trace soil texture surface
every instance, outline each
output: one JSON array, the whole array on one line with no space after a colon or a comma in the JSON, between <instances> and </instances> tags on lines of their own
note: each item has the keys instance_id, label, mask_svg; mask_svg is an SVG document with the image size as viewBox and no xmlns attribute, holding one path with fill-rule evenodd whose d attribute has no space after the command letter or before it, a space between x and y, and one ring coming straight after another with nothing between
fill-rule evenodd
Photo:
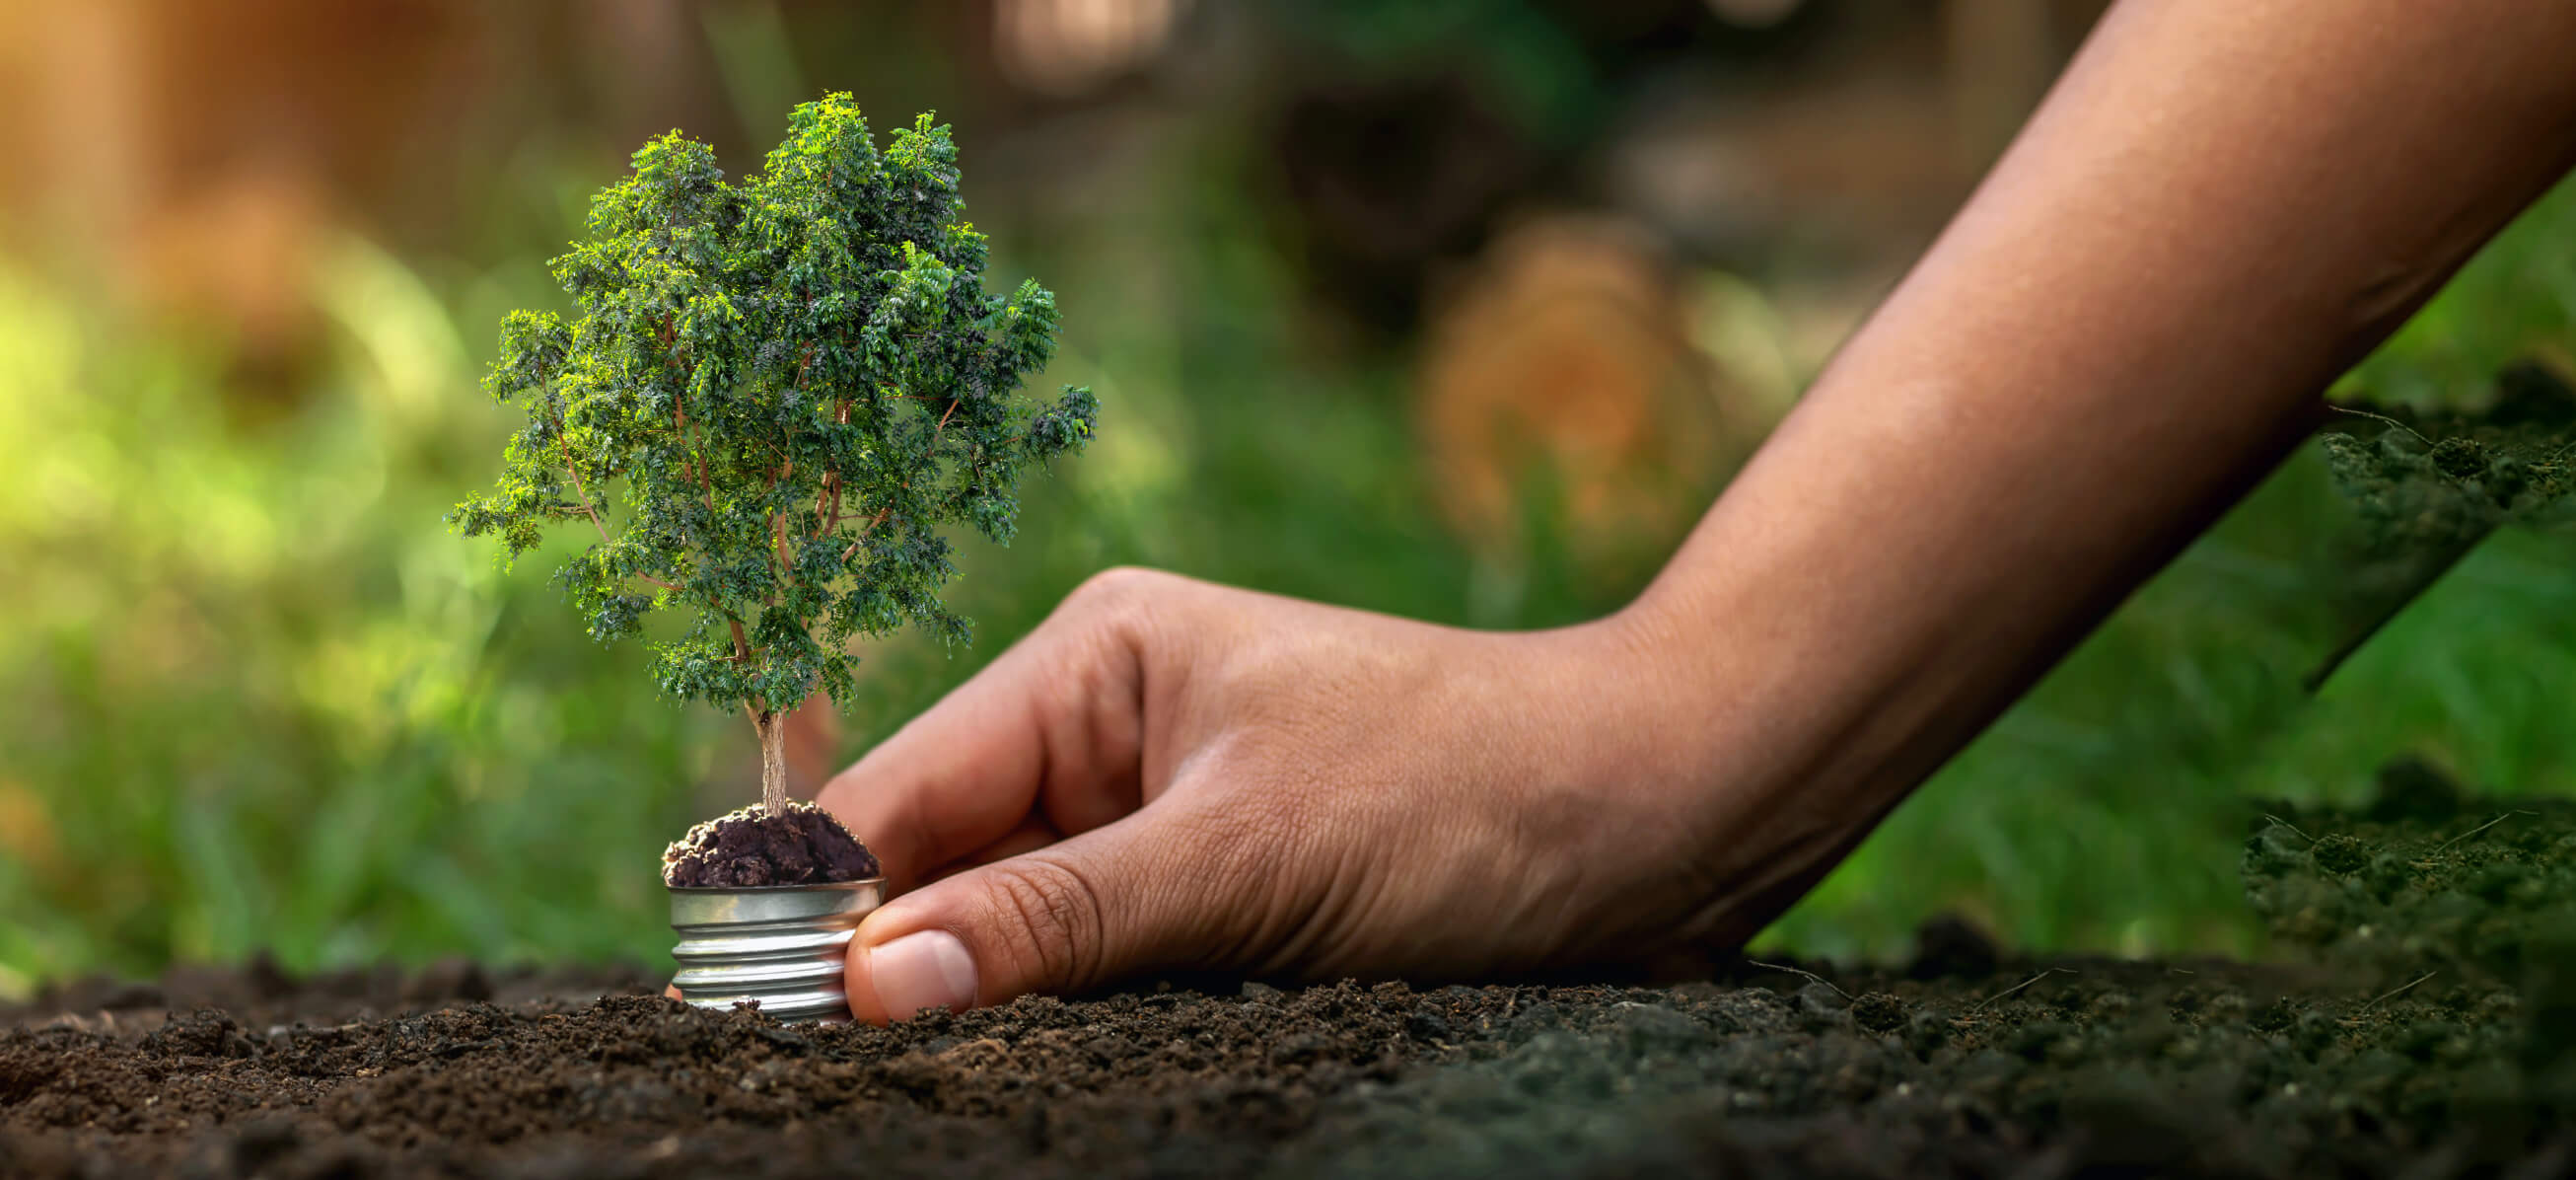
<instances>
[{"instance_id":1,"label":"soil texture surface","mask_svg":"<svg viewBox=\"0 0 2576 1180\"><path fill-rule=\"evenodd\" d=\"M2466 800L2434 767L2403 760L2383 770L2377 799L2364 810L2341 812L2273 805L2258 817L2241 865L2249 901L2279 942L2357 977L2374 974L2395 983L2430 969L2511 983L2576 960L2576 799Z\"/></svg>"},{"instance_id":2,"label":"soil texture surface","mask_svg":"<svg viewBox=\"0 0 2576 1180\"><path fill-rule=\"evenodd\" d=\"M2373 810L2344 814L2274 808L2248 825L2248 896L2308 966L2015 959L1955 922L1927 926L1911 964L1875 969L1738 961L1683 984L1333 985L1284 990L1256 982L1157 984L1081 999L1039 998L894 1026L783 1026L755 1011L701 1012L659 997L659 971L500 973L461 963L293 980L268 967L177 972L152 985L74 984L0 1014L0 1177L792 1177L1606 1176L1877 1177L2551 1177L2576 1172L2576 950L2561 930L2576 850L2576 807L2463 803L2436 780L2399 774Z\"/></svg>"},{"instance_id":3,"label":"soil texture surface","mask_svg":"<svg viewBox=\"0 0 2576 1180\"><path fill-rule=\"evenodd\" d=\"M2560 1137L2524 1003L2506 988L2433 979L2393 994L2356 994L2319 978L2237 966L2067 961L1948 976L1740 968L1721 980L1667 987L1334 985L1283 991L1252 982L1228 993L1152 988L1078 1001L1035 999L881 1029L851 1025L784 1027L750 1010L710 1015L658 997L651 978L488 977L470 968L280 990L281 980L230 980L238 1009L167 1010L184 985L58 994L9 1015L0 1039L0 1175L19 1177L869 1176L1618 1175L1643 1171L1736 1176L2556 1176L2576 1160L2576 1141Z\"/></svg>"},{"instance_id":4,"label":"soil texture surface","mask_svg":"<svg viewBox=\"0 0 2576 1180\"><path fill-rule=\"evenodd\" d=\"M697 825L665 851L663 876L666 885L683 888L744 888L835 883L869 879L880 874L879 860L837 819L810 802L798 802L774 816L756 804Z\"/></svg>"}]
</instances>

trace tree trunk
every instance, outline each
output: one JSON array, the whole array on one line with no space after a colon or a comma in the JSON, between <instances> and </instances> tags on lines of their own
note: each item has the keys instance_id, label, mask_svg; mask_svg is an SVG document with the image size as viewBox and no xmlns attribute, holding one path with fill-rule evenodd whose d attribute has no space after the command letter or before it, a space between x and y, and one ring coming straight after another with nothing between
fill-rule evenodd
<instances>
[{"instance_id":1,"label":"tree trunk","mask_svg":"<svg viewBox=\"0 0 2576 1180\"><path fill-rule=\"evenodd\" d=\"M761 711L754 714L754 724L761 740L763 796L766 813L773 817L783 814L788 804L785 750L786 720L785 715L772 711Z\"/></svg>"}]
</instances>

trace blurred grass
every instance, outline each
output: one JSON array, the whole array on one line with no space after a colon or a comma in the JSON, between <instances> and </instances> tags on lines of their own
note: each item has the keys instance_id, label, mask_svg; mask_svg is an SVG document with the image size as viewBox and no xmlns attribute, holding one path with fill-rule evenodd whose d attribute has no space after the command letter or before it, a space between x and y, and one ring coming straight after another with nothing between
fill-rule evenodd
<instances>
[{"instance_id":1,"label":"blurred grass","mask_svg":"<svg viewBox=\"0 0 2576 1180\"><path fill-rule=\"evenodd\" d=\"M334 325L329 361L287 409L249 414L224 397L222 343L135 333L87 293L0 268L0 435L21 444L0 505L0 807L0 994L93 968L147 973L174 959L231 960L268 948L290 969L458 952L493 960L658 957L667 945L653 858L750 747L736 722L654 699L634 651L589 644L545 579L560 553L534 554L511 573L438 522L443 509L490 477L509 419L474 390L501 310L554 303L529 244L488 270L437 259L404 262L354 238L330 253L313 284ZM2351 798L2387 756L2423 751L2493 791L2563 791L2576 781L2576 737L2553 690L2576 682L2567 539L2519 533L2492 541L2356 657L2315 702L2294 686L2328 641L2313 603L2348 513L2304 451L1920 794L1764 941L1813 954L1893 954L1928 913L1961 908L2030 947L2259 951L2235 881L2240 797ZM1558 624L1615 607L1651 573L1651 559L1581 569L1542 559L1517 572L1479 566L1430 513L1392 363L1344 364L1310 356L1285 324L1293 296L1239 200L1210 198L1202 172L1145 173L1128 192L1077 194L1052 215L1094 223L1083 233L1049 232L1043 211L998 234L997 284L1034 272L1056 287L1069 314L1066 349L1045 379L1093 383L1106 408L1100 445L1033 488L1016 547L971 549L955 600L980 623L975 646L955 653L900 640L875 650L847 739L854 754L981 666L1089 572L1124 561L1428 619L1508 628ZM2354 379L2390 396L2428 402L2473 393L2504 360L2576 342L2576 192L2561 191L2506 236ZM531 242L558 237L583 188L540 178L498 197Z\"/></svg>"}]
</instances>

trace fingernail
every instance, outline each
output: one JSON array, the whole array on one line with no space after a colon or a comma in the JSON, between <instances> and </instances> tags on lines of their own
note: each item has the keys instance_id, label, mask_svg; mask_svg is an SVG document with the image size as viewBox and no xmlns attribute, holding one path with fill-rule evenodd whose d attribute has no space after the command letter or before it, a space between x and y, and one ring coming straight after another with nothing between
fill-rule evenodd
<instances>
[{"instance_id":1,"label":"fingernail","mask_svg":"<svg viewBox=\"0 0 2576 1180\"><path fill-rule=\"evenodd\" d=\"M973 1005L977 989L977 972L970 955L959 939L943 930L925 930L897 938L868 951L867 964L870 982L890 1019L902 1020L933 1007L960 1011Z\"/></svg>"}]
</instances>

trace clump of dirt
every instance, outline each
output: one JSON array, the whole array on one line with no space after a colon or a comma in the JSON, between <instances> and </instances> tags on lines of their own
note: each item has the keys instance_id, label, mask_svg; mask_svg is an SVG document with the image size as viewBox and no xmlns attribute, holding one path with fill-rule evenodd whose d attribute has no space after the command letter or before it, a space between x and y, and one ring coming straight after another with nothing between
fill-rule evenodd
<instances>
[{"instance_id":1,"label":"clump of dirt","mask_svg":"<svg viewBox=\"0 0 2576 1180\"><path fill-rule=\"evenodd\" d=\"M834 817L811 802L799 802L774 815L755 804L696 825L665 851L663 876L667 885L678 888L741 888L835 883L871 879L881 872L877 858Z\"/></svg>"},{"instance_id":2,"label":"clump of dirt","mask_svg":"<svg viewBox=\"0 0 2576 1180\"><path fill-rule=\"evenodd\" d=\"M2359 810L2269 806L2255 819L2242 856L2248 899L2278 939L2332 965L2389 977L2429 971L2465 972L2512 984L2537 967L2536 940L2551 930L2576 925L2576 801L2556 799L2473 800L2430 764L2408 759L2383 770L2378 797Z\"/></svg>"},{"instance_id":3,"label":"clump of dirt","mask_svg":"<svg viewBox=\"0 0 2576 1180\"><path fill-rule=\"evenodd\" d=\"M784 1027L750 1009L716 1015L645 994L495 1003L461 996L370 1019L245 1018L222 1010L36 1017L0 1033L0 1174L33 1177L569 1176L736 1178L850 1173L982 1176L1528 1176L1705 1173L1735 1176L2452 1175L2474 1166L2571 1159L2540 1086L2516 1061L2526 1019L2511 991L2443 979L2386 998L2268 967L2070 961L2004 964L1983 974L1755 967L1681 986L1377 986L1146 988L1079 1001L1041 998L893 1026Z\"/></svg>"}]
</instances>

